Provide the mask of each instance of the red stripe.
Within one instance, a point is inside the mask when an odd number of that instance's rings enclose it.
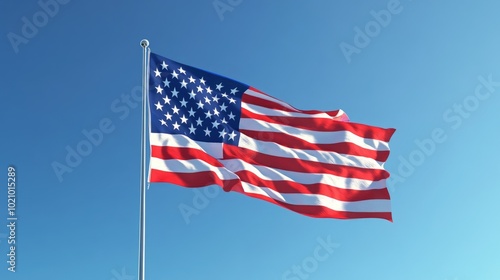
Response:
[[[341,154],[345,154],[365,157],[374,159],[381,162],[385,162],[389,155],[390,150],[384,151],[379,151],[362,148],[355,144],[346,142],[331,144],[320,144],[310,143],[298,137],[277,132],[266,132],[247,130],[241,129],[240,132],[252,138],[263,141],[274,142],[290,148],[308,150],[318,150],[335,152]]]
[[[217,176],[215,172],[209,171],[186,173],[164,171],[152,169],[150,173],[150,182],[159,182],[176,184],[185,187],[194,188],[199,187],[203,187],[211,185],[217,185],[221,187],[226,191],[229,191],[234,188],[241,184],[240,180],[236,179],[226,180],[222,180]]]
[[[392,136],[395,130],[393,129],[387,129],[355,123],[349,122],[344,122],[325,118],[305,117],[275,116],[269,116],[255,113],[243,108],[241,110],[241,117],[260,120],[270,123],[288,126],[315,131],[348,131],[361,137],[379,140],[386,142],[388,142]]]
[[[255,186],[268,188],[283,194],[291,193],[304,194],[317,194],[329,197],[342,201],[359,201],[375,199],[390,199],[389,193],[387,189],[353,190],[339,188],[321,183],[303,184],[291,181],[279,180],[265,180],[250,171],[243,170],[236,172],[242,182],[247,182]]]
[[[272,168],[275,168],[297,172],[308,173],[313,173],[328,174],[348,178],[355,178],[373,181],[376,181],[388,178],[389,174],[386,170],[380,169],[373,169],[342,165],[318,162],[294,158],[287,158],[264,154],[251,150],[230,145],[224,145],[223,153],[224,153],[223,159],[242,159],[250,164],[260,165]]]
[[[298,160],[297,163],[302,164],[303,170],[299,167],[292,167],[294,159],[289,162],[276,164],[279,157],[263,155],[243,148],[239,148],[229,145],[225,145],[224,152],[224,157],[229,159],[232,158],[239,159],[244,158],[245,161],[251,164],[264,165],[261,163],[266,162],[266,167],[277,168],[299,172],[304,172],[307,177],[307,173],[322,173],[351,178],[362,177],[353,170],[352,174],[346,173],[345,168],[337,168],[338,172],[333,172],[333,170],[325,170],[319,165],[315,165],[315,162],[310,162],[311,168]],[[152,146],[153,157],[169,160],[173,159],[184,160],[196,159],[203,160],[216,167],[223,167],[222,163],[216,160],[212,157],[195,149],[171,147],[164,147]],[[189,178],[192,182],[193,178],[188,175],[193,173],[197,181],[191,183],[196,187],[204,186],[212,184],[216,184],[222,186],[221,180],[211,171],[187,173],[184,178]],[[362,191],[364,195],[361,199],[368,199],[370,194],[380,193],[373,198],[386,198],[385,195],[388,194],[386,189],[378,190]],[[262,186],[257,180],[255,175],[244,175],[253,185]],[[161,182],[167,182],[179,184],[185,186],[189,186],[189,183],[180,184],[181,181],[164,181],[167,180],[175,180],[175,175],[170,178],[163,178]],[[359,179],[371,180],[366,178],[370,176],[374,177],[369,170],[365,170],[364,178]],[[276,189],[279,192],[294,192],[292,188]],[[272,188],[272,181],[260,179],[263,182],[267,182],[265,186]],[[324,184],[311,184],[310,186],[315,189]],[[334,196],[340,200],[345,200],[346,197]],[[295,188],[302,185],[294,183]],[[384,172],[388,174],[386,170],[374,170]],[[333,186],[323,185],[329,189]],[[176,174],[176,173],[161,171],[165,173]],[[191,154],[188,150],[195,151]],[[386,178],[375,178],[378,180]],[[314,171],[314,167],[319,168]],[[277,183],[278,186],[283,184]],[[295,192],[301,193],[300,190]],[[350,192],[357,192],[353,190]]]
[[[335,211],[323,206],[298,205],[288,204],[262,195],[251,193],[245,193],[243,190],[239,180],[221,180],[217,178],[213,172],[179,173],[161,171],[153,169],[150,174],[151,182],[160,182],[176,184],[185,187],[195,188],[196,187],[202,187],[212,185],[220,185],[225,191],[230,190],[242,193],[248,196],[264,200],[301,214],[304,215],[317,218],[335,218],[342,219],[365,218],[380,218],[392,221],[392,217],[390,212],[357,212]]]
[[[291,107],[288,107],[281,104],[270,100],[264,99],[251,95],[247,94],[243,94],[242,98],[242,102],[259,106],[264,107],[275,110],[279,110],[288,112],[292,112],[308,114],[317,114],[324,113],[334,118],[339,118],[338,114],[340,110],[329,111],[309,110],[301,110],[297,109],[290,105],[285,102],[284,103]],[[277,98],[271,97],[275,99]]]
[[[151,157],[167,160],[172,159],[186,160],[195,159],[204,161],[213,166],[218,167],[224,167],[224,165],[215,158],[204,152],[200,150],[192,148],[178,147],[161,146],[157,146],[151,145]]]
[[[267,201],[303,215],[311,217],[320,218],[352,219],[365,218],[378,218],[385,219],[392,222],[392,214],[389,212],[358,212],[336,211],[326,207],[322,206],[301,205],[297,205],[289,204],[279,201],[275,201],[275,200],[266,196],[261,195],[252,193],[245,193],[241,186],[233,189],[233,191],[239,192],[251,197],[252,197]]]

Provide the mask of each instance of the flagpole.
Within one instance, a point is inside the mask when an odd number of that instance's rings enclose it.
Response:
[[[140,221],[139,244],[139,249],[138,280],[145,280],[145,256],[146,216],[146,131],[147,105],[148,75],[149,59],[148,55],[149,51],[149,40],[143,39],[140,43],[143,48],[143,70],[142,89],[143,93],[142,98],[142,124],[141,147],[141,182],[140,187],[141,191],[140,200]]]

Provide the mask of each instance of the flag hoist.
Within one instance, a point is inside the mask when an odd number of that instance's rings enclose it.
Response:
[[[148,88],[149,66],[149,40],[144,39],[139,43],[143,48],[143,62],[142,93],[143,91],[142,100],[142,105],[141,150],[141,158],[140,193],[140,213],[139,252],[138,275],[138,280],[145,280],[145,241],[146,229],[145,225],[146,213],[146,136],[147,118]]]

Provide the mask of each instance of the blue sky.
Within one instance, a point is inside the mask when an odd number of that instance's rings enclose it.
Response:
[[[12,1],[1,1],[1,129],[1,156],[0,221],[0,279],[136,279],[137,271],[141,108],[135,98],[141,85],[142,38],[150,39],[152,52],[247,83],[302,109],[345,110],[351,121],[398,129],[391,141],[391,155],[385,166],[393,178],[390,184],[394,223],[371,219],[349,220],[313,219],[241,194],[223,192],[211,187],[197,191],[167,184],[152,184],[147,193],[147,279],[387,279],[426,279],[431,280],[500,279],[499,203],[500,187],[495,174],[500,170],[498,140],[500,133],[500,40],[498,36],[500,2],[494,1],[262,1],[234,0],[121,2],[44,0],[19,3]],[[16,167],[16,273],[8,272],[7,166]],[[91,133],[104,126],[106,131],[81,160],[72,158],[68,170],[58,177],[53,166],[58,163],[67,165],[67,156]],[[179,209],[188,205],[198,213],[184,218]]]

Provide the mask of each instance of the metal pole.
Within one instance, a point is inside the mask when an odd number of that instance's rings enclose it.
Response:
[[[146,224],[145,226],[146,218],[146,148],[146,130],[147,112],[148,78],[149,56],[148,58],[149,50],[149,40],[143,39],[140,44],[143,48],[143,78],[142,82],[143,86],[142,109],[142,124],[141,147],[141,182],[140,186],[141,190],[140,201],[140,221],[139,244],[139,249],[138,280],[145,280],[145,248]]]

